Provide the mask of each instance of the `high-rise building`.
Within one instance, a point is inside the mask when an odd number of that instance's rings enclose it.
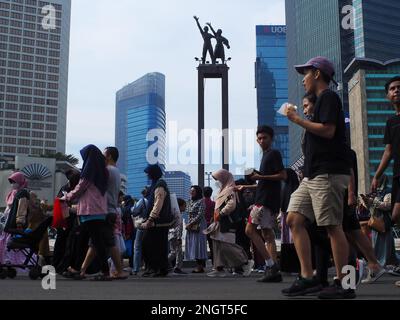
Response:
[[[179,199],[180,198],[181,198],[187,201],[190,197],[190,189],[192,185],[191,181],[191,177],[186,173],[179,171],[168,171],[166,172],[165,173],[164,180],[167,182],[170,193],[175,193]]]
[[[45,2],[37,0],[0,0],[0,155],[11,156],[18,154],[32,155],[53,154],[57,152],[65,153],[66,138],[67,95],[68,83],[69,42],[71,5],[71,0],[49,0]]]
[[[381,61],[388,61],[399,57],[400,45],[400,21],[399,17],[400,1],[396,0],[353,0],[353,4],[355,13],[355,28],[354,32],[355,40],[355,49],[356,57],[361,58],[375,59]]]
[[[289,74],[289,101],[300,105],[304,91],[301,81],[301,77],[297,74],[292,65],[302,64],[315,56],[325,56],[335,63],[336,74],[335,78],[340,85],[337,89],[342,99],[345,113],[347,118],[349,111],[348,85],[350,78],[344,71],[355,57],[373,59],[384,61],[398,58],[398,54],[400,47],[400,19],[398,19],[398,13],[400,9],[400,1],[394,0],[383,1],[374,0],[286,0],[286,16]],[[302,129],[298,126],[290,123],[289,128],[290,158],[291,163],[297,162],[301,155],[300,141]],[[349,14],[348,6],[352,6],[355,15]],[[346,23],[353,20],[353,24]]]
[[[350,118],[351,124],[351,141],[353,150],[356,152],[358,159],[358,166],[359,188],[360,193],[368,193],[370,189],[370,182],[376,172],[385,148],[384,141],[385,126],[388,119],[396,114],[394,108],[386,98],[385,83],[391,78],[400,74],[400,59],[392,60],[386,63],[380,62],[374,59],[356,58],[345,71],[351,79],[349,85]],[[385,173],[391,178],[392,176],[392,163]]]
[[[297,74],[294,65],[303,64],[314,56],[324,56],[330,59],[334,63],[336,72],[335,80],[342,85],[342,90],[338,91],[344,103],[344,109],[348,111],[343,94],[346,90],[343,87],[343,71],[346,66],[342,60],[346,59],[349,64],[354,54],[354,44],[352,49],[352,29],[341,29],[341,8],[352,1],[350,0],[346,1],[340,0],[286,0],[287,49],[288,51],[289,101],[299,106],[299,111],[302,115],[302,98],[305,94],[302,82],[302,76]],[[302,156],[301,147],[302,128],[289,122],[290,164],[295,162]],[[350,44],[345,46],[342,38],[347,40]]]
[[[286,167],[289,163],[289,141],[288,122],[287,118],[277,113],[282,104],[288,101],[288,80],[287,61],[286,38],[286,26],[280,25],[267,25],[263,26],[256,26],[257,55],[255,72],[256,72],[257,105],[258,113],[258,125],[269,125],[274,129],[275,133],[274,143],[273,147],[281,151],[283,162]]]
[[[158,162],[165,171],[165,135],[166,125],[165,102],[165,76],[160,73],[149,73],[118,91],[116,95],[116,116],[115,143],[120,153],[120,158],[118,162],[118,166],[121,172],[127,176],[127,193],[135,197],[140,197],[143,187],[149,184],[147,177],[143,170],[150,164],[154,164]]]

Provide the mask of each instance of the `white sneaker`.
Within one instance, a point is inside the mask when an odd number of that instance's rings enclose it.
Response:
[[[381,276],[385,274],[386,270],[385,269],[381,267],[379,271],[375,273],[369,269],[368,270],[368,274],[365,280],[360,281],[364,284],[371,284],[378,280]]]
[[[226,277],[226,275],[225,271],[220,271],[214,270],[216,271],[213,271],[207,274],[208,277],[216,278],[217,277],[221,278]]]
[[[249,277],[252,271],[254,265],[254,261],[253,260],[249,260],[247,264],[242,267],[243,269],[243,276],[245,277]]]

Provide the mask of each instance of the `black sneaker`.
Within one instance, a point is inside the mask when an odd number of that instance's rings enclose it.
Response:
[[[186,275],[187,273],[183,271],[179,268],[175,268],[173,271],[173,274],[182,275]]]
[[[257,282],[268,283],[276,283],[281,282],[283,281],[282,276],[279,269],[277,265],[275,265],[271,267],[267,267],[265,270],[264,275],[261,279],[257,280]]]
[[[339,279],[335,279],[333,285],[324,289],[319,295],[318,298],[327,300],[330,299],[352,299],[356,298],[355,290],[351,289],[343,289],[341,282]]]
[[[322,286],[318,280],[315,277],[311,280],[304,279],[303,277],[299,276],[294,282],[290,288],[284,289],[282,290],[282,294],[286,296],[291,297],[302,296],[312,294],[318,292],[322,290]]]

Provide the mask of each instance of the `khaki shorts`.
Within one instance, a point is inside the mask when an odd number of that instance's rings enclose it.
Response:
[[[342,225],[343,217],[344,195],[350,180],[350,176],[346,175],[330,174],[324,174],[318,176],[311,180],[305,179],[302,181],[299,187],[291,196],[288,212],[296,212],[301,214],[307,218],[312,222],[315,220],[318,226],[335,226]]]
[[[250,213],[251,221],[252,224],[257,225],[262,229],[272,229],[274,228],[276,219],[269,208],[262,206],[259,207],[254,205]]]

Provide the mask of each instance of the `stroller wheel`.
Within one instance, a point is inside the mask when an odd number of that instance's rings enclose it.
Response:
[[[0,279],[6,279],[7,275],[7,273],[5,269],[4,268],[0,268]]]
[[[37,280],[41,275],[41,268],[39,267],[36,267],[32,268],[29,272],[29,276],[31,280]]]
[[[12,268],[8,268],[7,273],[8,278],[13,279],[17,276],[17,272],[16,269]]]

